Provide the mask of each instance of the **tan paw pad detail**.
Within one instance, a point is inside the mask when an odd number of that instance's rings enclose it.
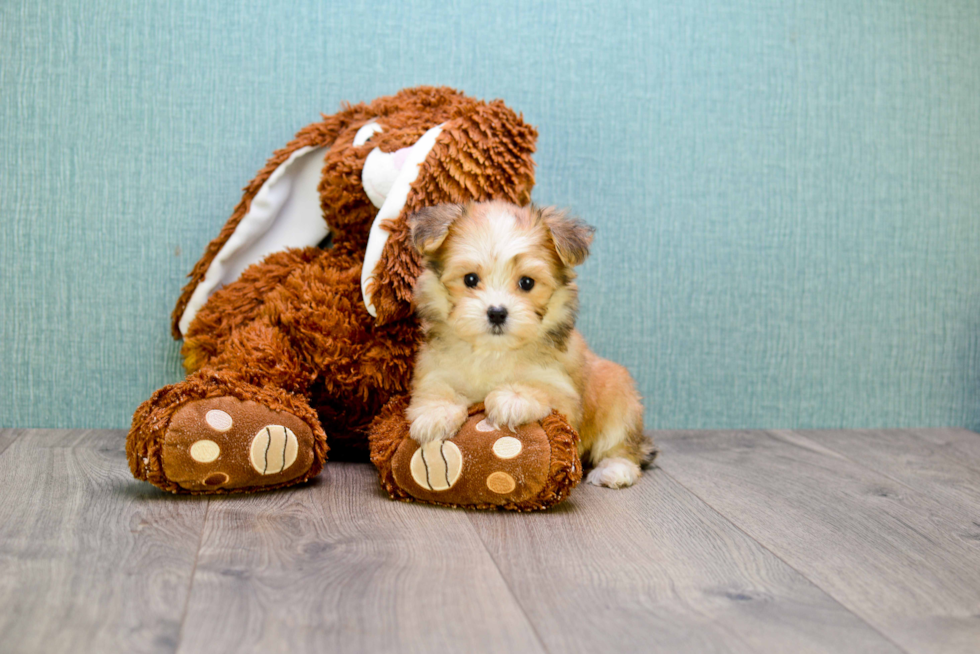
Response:
[[[277,411],[257,402],[229,396],[220,396],[185,402],[173,415],[161,439],[160,472],[168,482],[188,491],[208,493],[258,489],[269,486],[279,486],[298,479],[310,471],[316,457],[315,438],[311,427],[297,416],[285,411]]]
[[[414,453],[411,459],[410,466],[412,477],[418,485],[427,490],[438,491],[447,490],[453,486],[459,478],[462,472],[462,455],[458,447],[450,441],[433,441],[418,448]]]
[[[233,427],[233,421],[230,415],[224,411],[215,409],[207,412],[205,416],[205,420],[210,427],[216,431],[224,433],[228,431]]]
[[[492,446],[492,450],[497,458],[504,459],[512,459],[519,455],[523,448],[521,441],[514,437],[506,436],[496,440]]]
[[[290,467],[296,461],[298,449],[298,441],[293,431],[282,425],[268,425],[257,432],[252,441],[250,452],[250,461],[253,468],[262,475],[277,474]]]
[[[493,492],[499,494],[506,494],[512,492],[516,487],[516,481],[512,476],[504,472],[498,471],[488,475],[486,482],[487,487]]]
[[[204,439],[194,442],[190,447],[189,451],[191,458],[200,463],[209,463],[216,460],[220,454],[220,448],[218,444],[211,440]]]
[[[228,482],[229,476],[224,473],[218,472],[210,475],[203,480],[204,485],[210,487],[218,487]]]
[[[474,427],[476,431],[486,433],[497,431],[505,431],[514,433],[513,429],[507,425],[499,426],[496,425],[487,418],[484,418],[477,423]]]

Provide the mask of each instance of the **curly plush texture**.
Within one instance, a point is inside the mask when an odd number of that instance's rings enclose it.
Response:
[[[172,335],[184,339],[182,351],[188,378],[156,392],[136,410],[126,445],[132,474],[171,492],[189,492],[166,476],[161,451],[174,415],[187,403],[226,396],[292,414],[310,426],[314,434],[314,465],[300,477],[275,486],[233,488],[237,493],[296,484],[318,474],[326,457],[329,438],[331,458],[365,460],[371,454],[384,478],[384,433],[373,435],[380,450],[369,452],[369,433],[384,408],[406,404],[420,335],[411,302],[414,285],[423,265],[411,242],[407,216],[429,205],[492,199],[528,204],[533,186],[536,130],[500,101],[482,102],[445,87],[417,87],[366,103],[343,106],[340,111],[300,130],[284,148],[277,150],[246,188],[230,218],[194,267],[173,312]],[[238,278],[213,292],[181,335],[180,322],[196,289],[249,210],[257,194],[277,168],[302,147],[325,148],[318,190],[324,220],[329,225],[332,246],[281,250],[248,267]],[[377,316],[370,315],[362,298],[361,274],[372,224],[378,213],[362,186],[361,175],[368,154],[376,149],[389,154],[411,146],[436,125],[443,126],[410,187],[401,212],[381,225],[389,233],[368,289]],[[554,435],[554,468],[547,492],[530,503],[506,507],[521,510],[541,508],[562,500],[581,475],[580,465],[567,470],[575,459],[574,433],[560,417],[547,417],[544,428]],[[367,143],[354,146],[357,131],[371,120],[383,127]],[[234,441],[240,455],[249,443]],[[220,487],[207,492],[228,492]]]
[[[422,261],[411,241],[411,230],[406,218],[420,209],[446,202],[445,198],[467,198],[473,201],[496,199],[506,200],[523,206],[530,203],[534,177],[534,164],[530,156],[518,156],[522,152],[533,152],[537,133],[533,128],[514,118],[514,113],[499,100],[476,108],[463,119],[452,121],[445,127],[431,154],[421,166],[405,209],[397,219],[386,221],[385,227],[389,234],[388,241],[392,246],[385,249],[370,291],[377,307],[379,321],[383,323],[403,317],[411,302],[415,282],[422,270]]]
[[[173,314],[174,331],[194,289],[250,207],[252,199],[274,170],[299,148],[329,146],[319,185],[323,214],[332,231],[332,249],[307,248],[276,253],[247,269],[240,278],[214,293],[198,313],[184,337],[183,356],[188,373],[207,368],[238,371],[256,385],[273,384],[309,398],[329,433],[336,458],[367,459],[367,426],[392,395],[408,392],[419,335],[411,304],[412,287],[421,269],[421,260],[410,242],[406,216],[428,204],[491,197],[528,201],[534,181],[532,157],[536,132],[501,102],[483,103],[446,88],[423,87],[347,108],[301,130],[293,141],[276,153],[245,190],[244,198],[194,269]],[[371,288],[378,318],[372,318],[364,308],[359,281],[369,229],[377,212],[359,183],[366,156],[374,147],[389,152],[412,145],[431,125],[445,123],[444,132],[421,167],[399,218],[387,222],[386,228],[391,232]],[[352,146],[358,128],[373,119],[385,127],[364,146]]]

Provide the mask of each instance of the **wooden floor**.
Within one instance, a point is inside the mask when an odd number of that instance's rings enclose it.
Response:
[[[123,431],[0,430],[0,648],[1,652],[268,652],[743,652],[980,652],[980,434],[954,429],[845,432],[663,432],[654,434],[663,451],[659,464],[631,489],[616,491],[581,485],[564,505],[542,514],[479,513],[392,502],[383,495],[370,465],[330,463],[319,479],[302,487],[264,494],[210,498],[172,496],[131,478],[125,460]]]

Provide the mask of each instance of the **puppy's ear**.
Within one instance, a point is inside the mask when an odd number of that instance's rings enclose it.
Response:
[[[413,244],[420,253],[427,256],[436,251],[441,245],[448,234],[449,226],[463,214],[465,206],[457,204],[441,204],[435,206],[424,208],[414,213],[408,218]]]
[[[557,252],[562,262],[567,266],[576,266],[585,261],[589,254],[589,250],[596,229],[577,218],[571,216],[564,210],[553,207],[538,208],[540,219],[550,231]]]

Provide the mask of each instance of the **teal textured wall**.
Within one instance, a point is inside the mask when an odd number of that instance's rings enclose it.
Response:
[[[157,387],[181,378],[177,345],[168,336],[168,317],[184,276],[230,213],[244,184],[297,129],[345,100],[366,100],[413,84],[447,84],[484,98],[501,97],[540,128],[536,202],[567,205],[599,228],[594,255],[582,270],[583,308],[580,327],[599,352],[631,367],[648,401],[648,425],[659,428],[980,425],[980,3],[911,0],[630,2],[599,0],[570,3],[492,2],[193,2],[146,0],[68,3],[7,1],[0,6],[0,297],[0,427],[127,427],[133,409]]]

